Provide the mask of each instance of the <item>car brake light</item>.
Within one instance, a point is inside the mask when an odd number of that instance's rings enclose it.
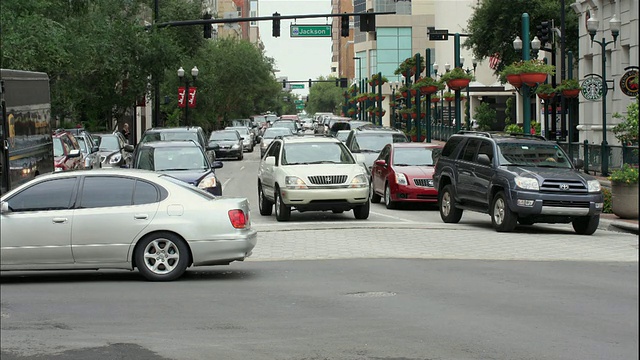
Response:
[[[238,209],[234,209],[228,211],[229,218],[231,222],[233,227],[239,229],[245,228],[245,227],[247,223],[247,218],[242,210]]]

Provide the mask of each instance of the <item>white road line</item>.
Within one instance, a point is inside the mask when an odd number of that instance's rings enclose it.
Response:
[[[370,214],[373,214],[385,217],[388,217],[397,220],[405,222],[415,222],[410,220],[409,220],[395,216],[384,214],[376,212],[370,211]]]
[[[224,188],[222,189],[226,188],[226,186],[229,182],[229,181],[233,180],[230,178],[225,181],[224,182],[222,187]]]
[[[245,168],[245,166],[242,166],[240,169],[240,171],[244,170]]]

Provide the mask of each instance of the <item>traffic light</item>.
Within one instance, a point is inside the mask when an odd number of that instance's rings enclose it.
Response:
[[[340,87],[343,88],[347,88],[348,86],[348,79],[343,77],[344,78],[340,78]]]
[[[275,18],[272,21],[272,36],[275,37],[280,37],[280,18],[279,20],[280,14],[277,12],[276,12],[271,15]]]
[[[312,81],[310,78],[308,81],[308,88],[310,89],[312,86]]]
[[[373,14],[362,13],[359,17],[360,23],[359,30],[362,32],[368,32],[375,31],[375,15]]]
[[[208,39],[212,38],[212,24],[206,23],[208,24],[204,24],[203,27],[204,38]],[[202,16],[203,20],[208,20],[212,18],[212,15],[207,13]]]
[[[282,80],[282,83],[283,89],[286,89],[286,85],[287,81],[286,80]]]
[[[542,44],[549,42],[550,38],[550,25],[551,25],[550,21],[542,21],[540,27],[540,34],[538,37]]]
[[[347,15],[342,15],[341,18],[341,36],[344,37],[348,37],[349,35],[349,16]]]

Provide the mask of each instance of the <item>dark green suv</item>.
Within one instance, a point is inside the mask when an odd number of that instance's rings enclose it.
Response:
[[[571,223],[577,234],[591,235],[596,231],[603,206],[603,197],[598,180],[577,170],[583,166],[582,160],[577,160],[575,166],[558,144],[535,136],[466,131],[462,131],[448,139],[435,166],[434,185],[439,192],[438,203],[442,220],[447,223],[458,223],[465,209],[490,214],[495,230],[502,232],[512,231],[518,222],[522,225],[531,225],[535,223]]]

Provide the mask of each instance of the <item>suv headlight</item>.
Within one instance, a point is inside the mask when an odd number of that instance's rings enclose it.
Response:
[[[241,146],[238,144],[234,144],[233,146],[232,144],[232,149],[237,149]]]
[[[515,177],[515,182],[516,186],[522,189],[531,190],[539,190],[539,184],[537,180],[533,178],[516,176],[518,177]]]
[[[198,183],[198,188],[204,189],[208,188],[212,188],[216,186],[216,179],[214,174],[209,174]]]
[[[122,155],[120,154],[116,154],[111,157],[110,156],[109,163],[111,164],[115,164],[119,163],[122,159]]]
[[[596,193],[601,192],[601,185],[599,181],[597,180],[590,180],[587,182],[588,186],[588,192],[593,193],[591,192]]]
[[[408,185],[408,182],[406,177],[405,174],[400,173],[396,173],[395,175],[396,179],[396,183],[399,185]]]
[[[361,188],[369,186],[367,177],[363,174],[359,174],[354,177],[351,182],[350,187],[353,188]]]
[[[285,184],[286,188],[291,189],[308,189],[308,188],[305,182],[300,178],[296,176],[286,176],[285,179]]]

